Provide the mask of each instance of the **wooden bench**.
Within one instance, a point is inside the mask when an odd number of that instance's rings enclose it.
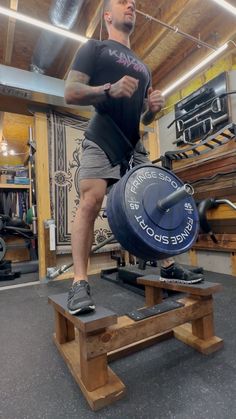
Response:
[[[213,299],[212,295],[215,293],[220,292],[223,288],[221,284],[209,282],[205,281],[194,285],[171,283],[160,281],[159,276],[150,275],[138,279],[137,282],[145,286],[145,298],[147,307],[160,303],[162,300],[162,289],[170,290],[188,294],[188,296],[180,300],[185,304],[185,306],[191,305],[193,309],[198,311],[196,318],[187,318],[187,314],[184,324],[173,329],[174,336],[185,343],[204,354],[209,354],[219,349],[223,344],[223,340],[215,336],[214,335]],[[190,319],[192,323],[187,323]],[[209,311],[205,314],[206,309]]]
[[[96,312],[77,316],[70,315],[66,307],[67,301],[67,293],[49,297],[49,303],[53,305],[55,314],[55,328],[54,341],[89,404],[93,410],[97,410],[120,399],[125,394],[125,386],[119,378],[108,366],[108,361],[113,360],[174,336],[204,354],[208,354],[219,349],[223,343],[222,339],[214,336],[213,317],[213,307],[212,294],[221,290],[221,285],[207,282],[197,285],[185,285],[167,284],[160,281],[159,277],[147,276],[137,281],[145,286],[146,294],[146,306],[152,306],[161,303],[162,299],[161,293],[163,288],[188,293],[189,295],[180,299],[183,306],[139,321],[135,321],[126,315],[119,317],[113,312],[103,307],[96,306]]]

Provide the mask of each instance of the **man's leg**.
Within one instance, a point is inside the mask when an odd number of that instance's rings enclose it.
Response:
[[[161,266],[164,268],[168,268],[175,263],[175,262],[173,258],[168,258],[161,261]]]
[[[87,279],[87,271],[88,261],[93,241],[94,223],[99,212],[100,211],[107,187],[107,181],[102,179],[85,179],[80,181],[80,203],[74,221],[72,232],[72,253],[74,265],[74,281],[68,296],[68,307],[71,314],[73,314],[90,311],[95,309],[95,305],[90,295],[90,288]]]
[[[94,223],[101,208],[104,197],[106,193],[107,185],[107,181],[103,179],[85,179],[80,181],[80,203],[74,221],[72,231],[72,251],[74,266],[74,282],[81,280],[87,280],[87,268],[88,260],[92,245],[94,229]]]
[[[172,257],[161,261],[161,279],[166,282],[171,281],[182,283],[196,283],[200,282],[204,279],[203,274],[203,268],[196,268],[191,270],[183,268],[181,265],[177,264]],[[133,164],[135,166],[139,164],[146,164],[150,163],[147,152],[140,140],[136,146],[134,151]]]

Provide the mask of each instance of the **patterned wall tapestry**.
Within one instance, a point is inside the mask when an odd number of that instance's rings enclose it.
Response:
[[[88,124],[88,120],[76,117],[75,118],[58,113],[53,112],[48,115],[49,149],[50,185],[52,218],[56,221],[56,245],[58,254],[67,253],[71,253],[71,228],[73,221],[79,202],[78,173],[80,165],[80,160],[81,146],[84,136],[84,132]],[[94,240],[94,246],[112,235],[106,218],[103,217],[106,200],[105,198],[102,208],[95,223]],[[115,242],[103,247],[100,251],[107,251],[116,249],[120,246]]]

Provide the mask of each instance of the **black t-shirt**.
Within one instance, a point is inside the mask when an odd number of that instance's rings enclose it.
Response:
[[[103,41],[89,40],[86,44],[81,47],[71,69],[84,73],[90,77],[89,85],[94,86],[101,86],[108,82],[112,83],[116,82],[126,75],[139,79],[139,87],[131,98],[122,98],[118,99],[110,98],[94,106],[99,113],[104,113],[109,115],[132,144],[136,143],[140,137],[139,132],[139,126],[144,100],[147,95],[147,90],[150,85],[151,76],[148,69],[137,57],[130,49],[116,41],[110,40]],[[96,138],[91,138],[90,132],[90,139],[96,140]]]

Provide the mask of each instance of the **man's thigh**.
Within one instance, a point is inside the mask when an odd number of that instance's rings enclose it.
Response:
[[[120,178],[120,165],[112,166],[107,156],[103,150],[99,146],[93,142],[89,140],[85,139],[82,145],[82,152],[80,160],[79,177],[79,181],[86,179],[96,179],[119,180]]]

